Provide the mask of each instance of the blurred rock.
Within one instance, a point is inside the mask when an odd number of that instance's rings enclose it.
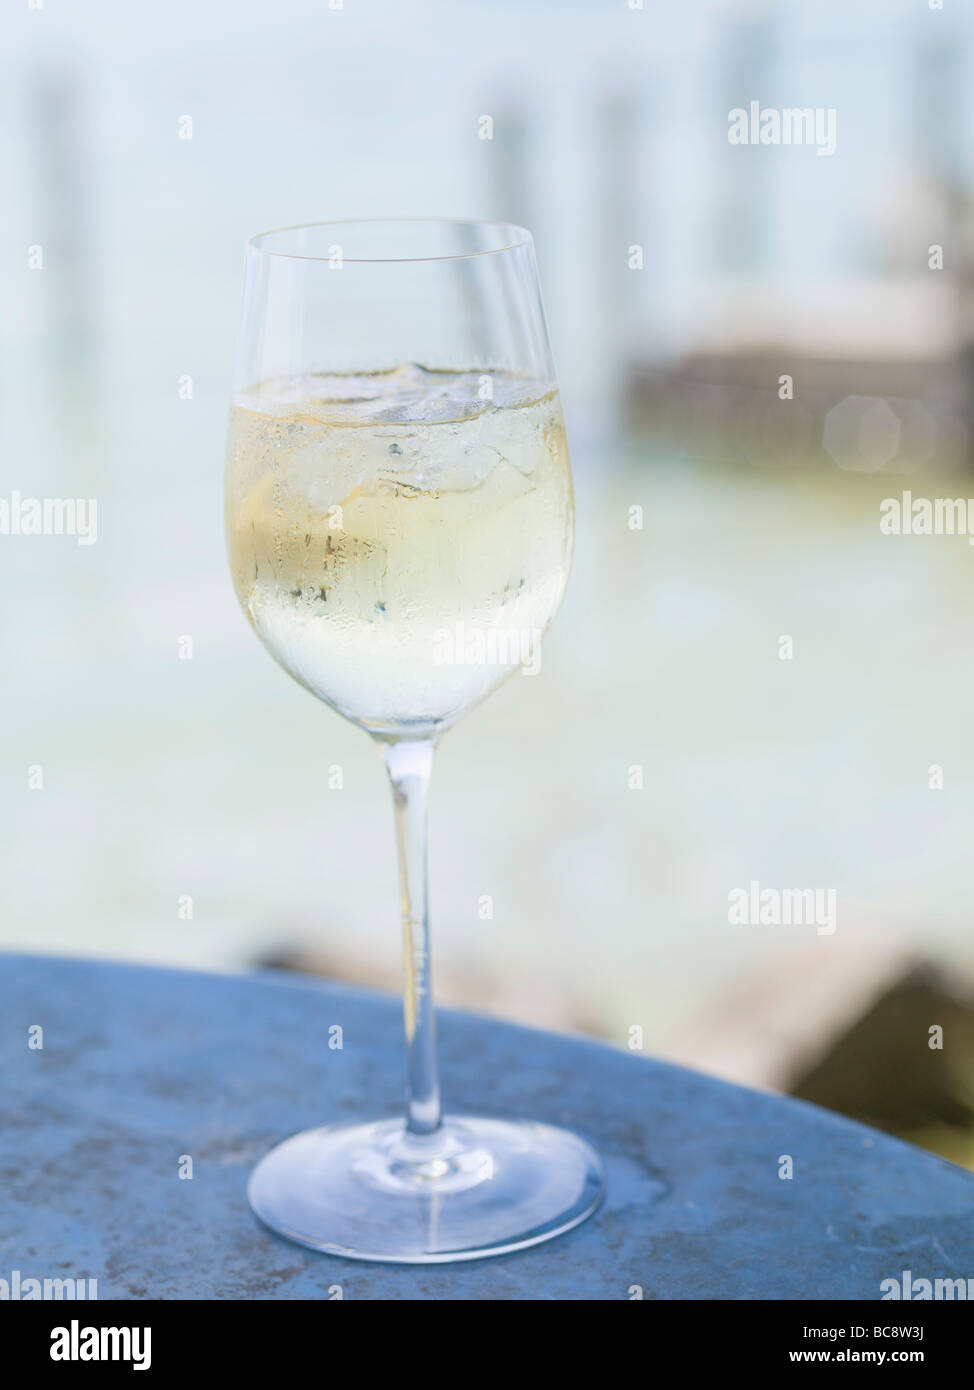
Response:
[[[961,1129],[974,1124],[974,1012],[971,1000],[954,997],[934,967],[924,963],[906,972],[873,1001],[860,1018],[832,1040],[820,1061],[795,1076],[787,1089],[796,1096],[892,1132],[900,1133],[940,1124]],[[942,1046],[931,1046],[931,1028],[942,1028]]]
[[[681,1061],[745,1084],[783,1091],[888,1131],[904,1134],[943,1126],[964,1130],[974,1125],[974,988],[969,977],[948,981],[936,964],[895,946],[869,941],[839,952],[812,949],[775,957],[727,990],[681,1054]],[[933,1028],[942,1029],[942,1047],[930,1046]]]

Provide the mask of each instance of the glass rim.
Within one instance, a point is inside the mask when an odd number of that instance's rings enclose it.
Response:
[[[275,228],[253,235],[246,243],[246,250],[283,259],[328,262],[329,255],[311,255],[297,251],[279,250],[260,244],[268,239],[286,234],[330,227],[365,226],[369,227],[392,226],[468,227],[493,228],[504,234],[504,244],[481,250],[422,256],[375,256],[359,257],[342,255],[343,264],[400,264],[463,260],[502,254],[532,245],[533,237],[529,230],[517,224],[493,219],[429,218],[360,218],[330,219]]]

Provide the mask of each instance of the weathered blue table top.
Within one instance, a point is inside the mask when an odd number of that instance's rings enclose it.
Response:
[[[280,974],[231,977],[74,960],[0,956],[0,1276],[98,1278],[98,1298],[330,1298],[503,1299],[713,1298],[880,1298],[880,1282],[907,1269],[919,1276],[968,1276],[974,1269],[974,1176],[919,1150],[800,1102],[756,1093],[600,1045],[445,1011],[438,1026],[447,1109],[529,1117],[575,1127],[605,1158],[609,1192],[603,1211],[574,1231],[535,1249],[467,1264],[420,1267],[363,1264],[311,1252],[272,1235],[251,1215],[244,1193],[251,1165],[280,1138],[319,1123],[397,1113],[401,1087],[401,1011],[397,999]],[[329,1049],[329,1027],[343,1028],[343,1049]],[[783,1154],[793,1159],[794,1178],[778,1177]],[[184,1155],[193,1158],[193,1178],[179,1177]]]

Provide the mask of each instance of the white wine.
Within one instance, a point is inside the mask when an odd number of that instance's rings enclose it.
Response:
[[[573,512],[569,462],[557,389],[510,374],[431,371],[412,365],[377,374],[312,376],[266,382],[236,397],[231,419],[227,476],[227,525],[232,574],[238,598],[266,647],[293,677],[348,718],[378,735],[427,737],[448,726],[521,665],[536,669],[539,640],[562,598],[571,559]]]

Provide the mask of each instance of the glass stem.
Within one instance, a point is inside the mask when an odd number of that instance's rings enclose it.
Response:
[[[432,995],[427,890],[427,800],[434,750],[433,741],[403,741],[383,744],[383,752],[392,787],[395,810],[404,952],[404,1008],[406,1051],[406,1073],[405,1092],[407,1129],[415,1135],[430,1135],[438,1129],[441,1119]]]

